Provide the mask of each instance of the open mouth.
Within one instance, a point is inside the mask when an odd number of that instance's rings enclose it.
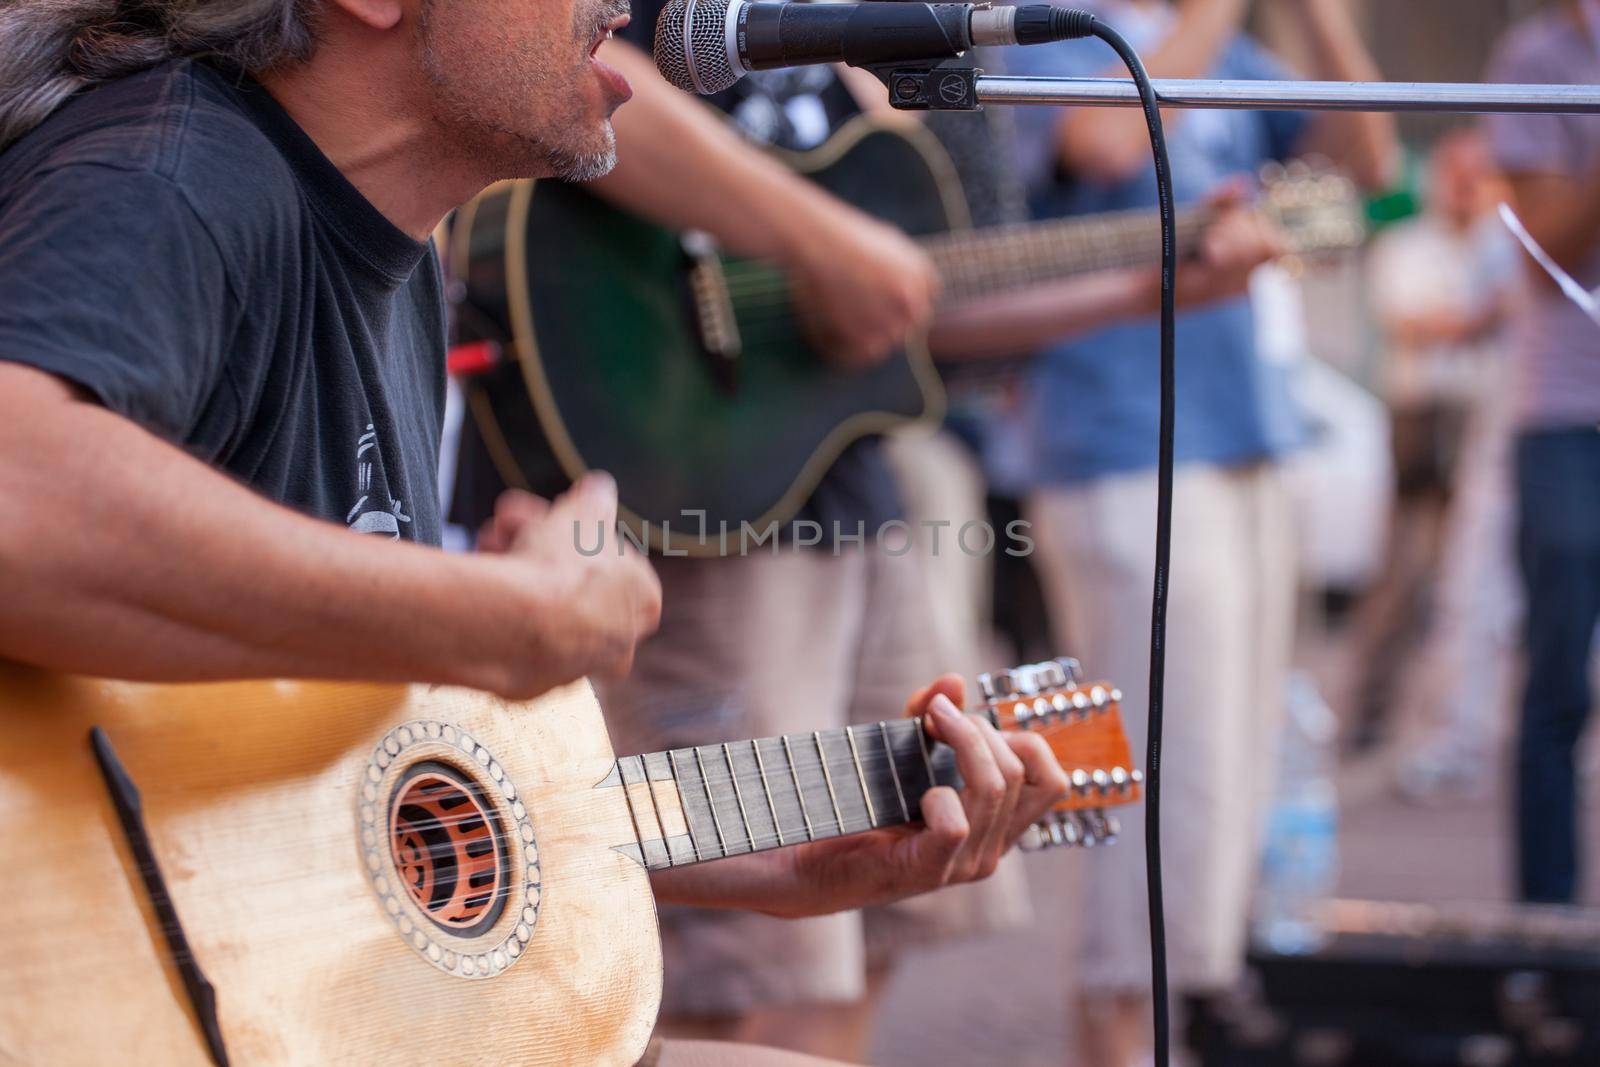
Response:
[[[628,25],[631,17],[627,14],[623,14],[612,19],[600,27],[592,41],[589,51],[590,58],[594,58],[600,46],[606,41],[611,39],[615,33]]]

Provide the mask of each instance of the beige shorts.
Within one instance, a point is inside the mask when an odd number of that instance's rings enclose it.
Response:
[[[625,754],[873,722],[902,715],[908,696],[953,666],[928,631],[934,608],[915,553],[896,558],[879,549],[783,549],[774,556],[769,547],[741,559],[655,559],[665,592],[661,630],[641,647],[630,677],[597,685],[618,752]],[[895,948],[937,938],[1011,928],[1030,917],[1020,873],[1009,860],[992,879],[884,908],[792,921],[745,913],[674,907],[660,909],[666,971],[663,1015],[720,1019],[767,1007],[857,1000],[864,992],[867,968],[889,960]]]
[[[1193,465],[1180,470],[1176,481],[1164,738],[1162,836],[1169,961],[1174,989],[1200,993],[1233,985],[1241,968],[1265,804],[1270,791],[1291,651],[1295,592],[1293,541],[1288,501],[1275,469],[1264,466],[1230,470]],[[1125,692],[1124,717],[1141,764],[1147,737],[1148,660],[1156,491],[1154,474],[1135,474],[1038,494],[1029,504],[1039,570],[1059,639],[1082,660],[1089,675],[1114,680]],[[1147,989],[1150,977],[1142,809],[1123,814],[1124,838],[1113,848],[1098,851],[1085,869],[1080,980],[1088,991],[1119,992]]]

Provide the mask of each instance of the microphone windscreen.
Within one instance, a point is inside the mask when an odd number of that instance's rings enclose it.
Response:
[[[735,69],[728,55],[727,36],[728,0],[672,0],[662,10],[656,25],[653,54],[658,71],[673,85],[686,92],[710,95],[729,89],[744,73]]]

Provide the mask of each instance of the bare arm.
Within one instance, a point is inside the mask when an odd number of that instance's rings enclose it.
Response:
[[[1076,108],[1063,111],[1056,133],[1063,168],[1070,172],[1098,182],[1118,182],[1138,173],[1150,163],[1150,145],[1147,127],[1138,111],[1103,108]],[[1153,78],[1197,78],[1209,71],[1231,39],[1238,34],[1249,0],[1179,0],[1176,4],[1178,23],[1159,48],[1144,59]],[[1184,120],[1180,112],[1166,112],[1165,119],[1169,127]],[[1106,71],[1112,76],[1125,76],[1126,70],[1119,65]]]
[[[1160,270],[1118,271],[1077,277],[941,309],[929,339],[935,356],[946,361],[1027,356],[1045,344],[1122,322],[1157,315],[1160,308]],[[1222,213],[1209,228],[1194,258],[1179,269],[1177,294],[1180,307],[1201,306],[1244,293],[1252,270],[1286,251],[1282,233],[1247,204],[1243,188],[1225,188],[1211,202]]]
[[[604,518],[604,486],[566,500],[537,545],[529,538],[500,555],[456,556],[412,544],[363,537],[273,504],[128,421],[83,398],[65,381],[21,365],[0,362],[0,588],[0,656],[66,671],[163,681],[276,676],[457,683],[517,696],[531,695],[594,670],[627,662],[636,633],[654,624],[653,577],[606,572],[573,550],[569,514]],[[590,595],[604,597],[621,616],[610,626],[597,623],[581,606]]]
[[[1363,187],[1370,190],[1384,189],[1393,183],[1399,163],[1398,133],[1394,116],[1380,113],[1326,112],[1316,116],[1304,146],[1308,152],[1324,155],[1341,165]],[[1298,11],[1313,57],[1312,77],[1335,81],[1377,81],[1382,76],[1362,41],[1345,0],[1293,0],[1287,6]]]
[[[598,193],[627,210],[674,229],[702,229],[736,254],[774,261],[789,270],[801,308],[825,353],[848,362],[868,362],[888,355],[911,330],[927,325],[938,283],[934,268],[920,249],[903,234],[828,194],[741,138],[727,121],[662,79],[644,53],[622,41],[610,41],[602,49],[603,60],[623,71],[634,85],[634,98],[614,118],[618,144],[618,167],[592,186]]]
[[[1046,344],[1153,312],[1158,306],[1151,296],[1159,291],[1159,274],[1153,280],[1148,272],[1110,272],[1059,281],[943,308],[938,312],[928,341],[934,357],[947,361],[1014,358],[1029,355]]]

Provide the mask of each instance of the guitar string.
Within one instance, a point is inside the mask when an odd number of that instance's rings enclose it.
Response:
[[[1068,266],[1056,264],[1041,270],[1030,264],[1016,264],[991,272],[944,269],[939,272],[949,300],[973,299],[995,292],[1104,271],[1134,269],[1146,264],[1143,254],[1119,260],[1106,256]],[[772,279],[752,281],[747,287],[736,291],[731,283],[726,289],[737,325],[743,330],[753,326],[765,326],[770,321],[779,325],[805,325],[825,317],[821,312],[796,312],[796,297],[791,280],[777,273]]]
[[[1069,261],[1093,261],[1098,249],[1123,247],[1127,243],[1147,236],[1160,245],[1159,219],[1135,210],[1126,220],[1088,223],[1077,220],[1063,220],[1060,227],[1032,223],[934,235],[921,238],[917,242],[932,256],[994,256],[997,251],[1002,259],[1030,258],[1041,253],[1055,257],[1064,248],[1076,253],[1083,249],[1082,257],[1066,256]],[[1201,208],[1188,213],[1179,223],[1180,231],[1203,230],[1217,220],[1215,209]],[[722,261],[724,272],[752,267],[768,267],[760,261],[738,259]]]
[[[740,822],[746,829],[742,840],[734,837],[732,844],[737,851],[719,846],[722,855],[705,856],[710,844],[701,845],[688,823],[688,812],[684,812],[685,826],[693,846],[696,863],[737,856],[778,847],[802,844],[812,840],[831,839],[875,830],[906,826],[915,820],[896,816],[890,811],[881,821],[868,814],[866,822],[857,824],[850,818],[833,819],[821,818],[810,821],[809,828],[795,827],[789,830],[781,825],[781,816],[770,808],[774,833],[757,833],[749,824],[747,815],[742,815]],[[597,857],[564,865],[560,877],[542,876],[540,886],[558,885],[578,875],[586,876],[609,865],[610,857]],[[501,895],[524,891],[522,883],[517,880],[505,883],[504,894],[499,890],[492,890],[487,904],[492,904]],[[1111,808],[1133,799],[1127,796],[1124,801],[1106,797],[1102,808]],[[643,858],[645,843],[665,841],[660,837],[647,837],[637,841]],[[1019,828],[1007,828],[1009,838],[1013,829],[1019,837],[1034,820],[1030,820]],[[128,865],[141,874],[151,869],[147,864],[136,863]],[[719,777],[711,781],[714,787],[723,785],[727,778]],[[281,881],[294,880],[298,875],[289,872]],[[455,851],[450,846],[439,846],[449,852]],[[809,782],[805,784],[808,790],[817,783]],[[167,930],[166,923],[153,924]],[[686,866],[681,863],[669,866]]]
[[[910,827],[916,820],[890,816],[882,820],[855,824],[850,820],[819,819],[811,821],[809,838],[806,830],[799,827],[781,834],[749,832],[732,840],[730,849],[716,846],[721,855],[706,855],[711,843],[699,844],[696,835],[688,834],[694,854],[692,861],[644,868],[647,872],[676,869],[780,848],[843,838],[877,830]],[[585,879],[614,865],[614,860],[609,854],[615,849],[605,849],[603,855],[592,855],[573,863],[564,864],[559,874],[542,869],[538,887],[543,891],[581,877]],[[512,878],[488,893],[481,907],[491,907],[502,898],[525,893],[526,887],[520,879]],[[182,933],[186,940],[196,928],[193,924],[185,926],[181,913],[176,924],[160,920],[145,922],[145,928],[158,930],[164,934]],[[1007,850],[1037,820],[1030,820],[1020,826],[1007,827]],[[167,947],[161,954],[175,961],[195,960],[194,952],[178,953]],[[160,868],[142,863],[129,863],[125,868],[142,875]],[[300,880],[299,873],[290,873],[279,879],[256,880],[256,887],[276,881]],[[478,955],[494,950],[492,946],[462,952],[467,955]],[[638,843],[643,857],[643,844],[664,842],[664,838],[648,838]],[[296,899],[307,900],[313,894],[303,893]],[[436,931],[435,936],[450,936],[447,931]],[[438,944],[448,948],[450,943],[440,940]],[[174,908],[181,906],[174,898]]]
[[[861,783],[855,774],[856,757],[828,755],[827,774],[823,773],[822,760],[796,761],[795,769],[802,777],[802,788],[809,794],[823,792],[828,774],[842,780],[855,780],[859,789]],[[758,786],[765,781],[789,781],[784,771],[774,771],[765,776],[758,771],[739,770],[733,777],[725,773],[709,773],[703,778],[651,779],[651,783],[673,783],[695,789],[704,780],[716,791],[731,788],[734,778],[742,785]],[[875,785],[887,792],[886,780],[875,773],[892,762],[898,767],[909,767],[918,779],[927,777],[919,756],[891,755],[881,752],[860,752],[859,760],[863,773],[871,769],[875,776],[869,786]],[[930,748],[936,775],[959,770],[952,757],[953,749],[936,741]],[[422,829],[441,829],[481,820],[481,814],[471,813],[426,821]],[[248,820],[248,829],[257,832],[273,829],[278,826],[302,823],[301,817],[264,821]],[[1121,798],[1116,787],[1090,786],[1101,791],[1099,798],[1109,802]],[[811,734],[790,735],[803,740],[808,752],[815,747]],[[720,756],[720,744],[696,746]],[[746,742],[729,743],[735,754],[750,744]],[[961,789],[955,782],[938,782],[927,789],[942,785]],[[693,745],[665,751],[693,752]],[[1079,765],[1069,769],[1090,772],[1090,766]],[[862,732],[863,739],[873,736],[871,726]],[[782,738],[763,738],[762,741],[780,742]],[[631,782],[628,787],[642,786],[645,782]],[[720,798],[726,803],[728,797],[723,793]],[[621,783],[609,788],[623,788]],[[643,759],[636,756],[622,759]],[[1093,770],[1107,770],[1097,766]]]
[[[828,753],[824,761],[816,758],[813,734],[809,732],[787,735],[789,740],[803,742],[806,759],[795,762],[795,770],[808,779],[804,784],[808,788],[823,786],[822,763],[826,763],[828,773],[840,778],[853,779],[858,757],[862,769],[876,772],[892,763],[898,768],[910,767],[917,778],[926,777],[917,751],[889,753],[879,741],[878,723],[854,725],[860,749],[857,755]],[[773,770],[763,775],[759,769],[738,770],[736,776],[739,784],[755,786],[766,780],[787,779],[788,758],[786,753],[781,764],[786,770]],[[616,764],[674,751],[692,753],[696,748],[717,756],[717,767],[722,767],[721,750],[724,744],[714,742],[696,746],[684,746],[643,754],[616,758]],[[1051,730],[1069,730],[1091,724],[1092,720],[1113,714],[1109,706],[1087,711],[1052,725]],[[950,754],[955,751],[942,742],[929,739],[929,755],[940,771],[959,770]],[[901,736],[892,740],[903,743],[916,735],[907,729],[920,723],[920,719],[900,719],[882,723]],[[464,824],[480,818],[476,811],[427,822],[426,826],[442,828]],[[738,761],[743,762],[752,743],[749,739],[725,743]],[[823,740],[836,746],[849,744],[839,727],[823,731]],[[1112,767],[1081,763],[1069,766],[1057,758],[1064,771],[1111,771]],[[714,787],[731,786],[732,779],[724,770],[704,776]],[[302,819],[295,817],[272,822],[256,822],[254,829],[269,829],[276,825],[299,823]],[[757,738],[754,743],[781,747],[784,736]],[[693,778],[652,778],[651,782],[698,782]],[[1045,731],[1013,729],[1004,732],[1029,733],[1045,738]],[[646,783],[636,781],[626,784],[637,787]]]
[[[1015,268],[1018,273],[1038,270],[1040,257],[1063,264],[1069,269],[1114,269],[1122,264],[1104,262],[1107,250],[1125,251],[1128,244],[1148,235],[1159,244],[1159,230],[1151,226],[1132,233],[1109,232],[1075,242],[1088,247],[1065,256],[1060,255],[1060,245],[1045,241],[1018,240],[1008,235],[987,236],[991,231],[980,231],[986,236],[978,238],[967,234],[957,235],[951,240],[930,239],[922,245],[934,258],[945,257],[955,260],[957,267],[967,257],[983,261],[985,269]],[[725,260],[721,265],[730,292],[746,292],[741,286],[750,285],[755,293],[769,291],[783,275],[771,264],[756,260]],[[1209,217],[1189,219],[1180,225],[1180,230],[1192,238],[1214,220]]]
[[[771,847],[805,843],[795,838],[825,836],[829,838],[869,831],[874,829],[908,825],[907,821],[888,811],[881,821],[867,814],[867,821],[857,826],[847,819],[836,820],[824,818],[811,821],[808,834],[798,826],[789,831],[781,825],[782,818],[775,809],[769,809],[774,828],[774,833],[755,833],[749,823],[747,814],[742,814],[740,822],[745,827],[744,841],[735,839],[732,845],[744,851],[730,851],[725,848],[721,849],[724,855],[710,858],[715,859],[766,850]],[[593,861],[565,865],[563,877],[542,879],[541,884],[555,885],[576,875],[599,869],[610,861],[597,858]],[[826,761],[830,768],[839,767],[845,774],[854,769],[855,759],[847,761],[829,758],[817,761],[816,770]],[[880,755],[870,753],[861,760],[863,766],[871,765],[875,768],[891,761],[891,753],[885,752]],[[707,776],[713,788],[725,788],[730,780],[730,775]],[[761,779],[760,773],[739,772],[738,777],[752,782]],[[647,837],[636,842],[641,850],[641,858],[645,843],[663,841],[661,837]],[[506,893],[522,891],[522,886],[519,882],[506,884]],[[697,841],[695,852],[697,863],[709,846],[700,846]],[[144,863],[128,865],[142,874],[150,869]],[[808,792],[816,785],[816,781],[808,781],[802,785]],[[809,780],[817,771],[808,768],[802,771]],[[890,725],[908,725],[914,720],[898,720]],[[685,829],[690,829],[688,820],[691,813],[684,811]],[[464,816],[451,822],[471,821],[475,816]],[[436,846],[443,851],[454,853],[453,846]],[[1106,807],[1117,806],[1111,798],[1106,798]],[[493,903],[498,891],[492,891],[489,903]],[[944,756],[949,749],[942,745],[940,755]],[[258,828],[263,824],[253,823],[246,828]],[[298,876],[290,874],[281,880],[290,880]],[[428,853],[433,856],[435,846],[429,846]],[[655,828],[665,830],[658,820]],[[447,820],[440,820],[436,825],[444,825]],[[691,829],[690,831],[691,841],[696,840]],[[176,956],[169,950],[165,955]],[[161,926],[165,931],[165,924],[153,924]],[[863,782],[863,793],[867,789]],[[761,740],[780,740],[774,738]],[[283,820],[297,822],[301,820]]]

